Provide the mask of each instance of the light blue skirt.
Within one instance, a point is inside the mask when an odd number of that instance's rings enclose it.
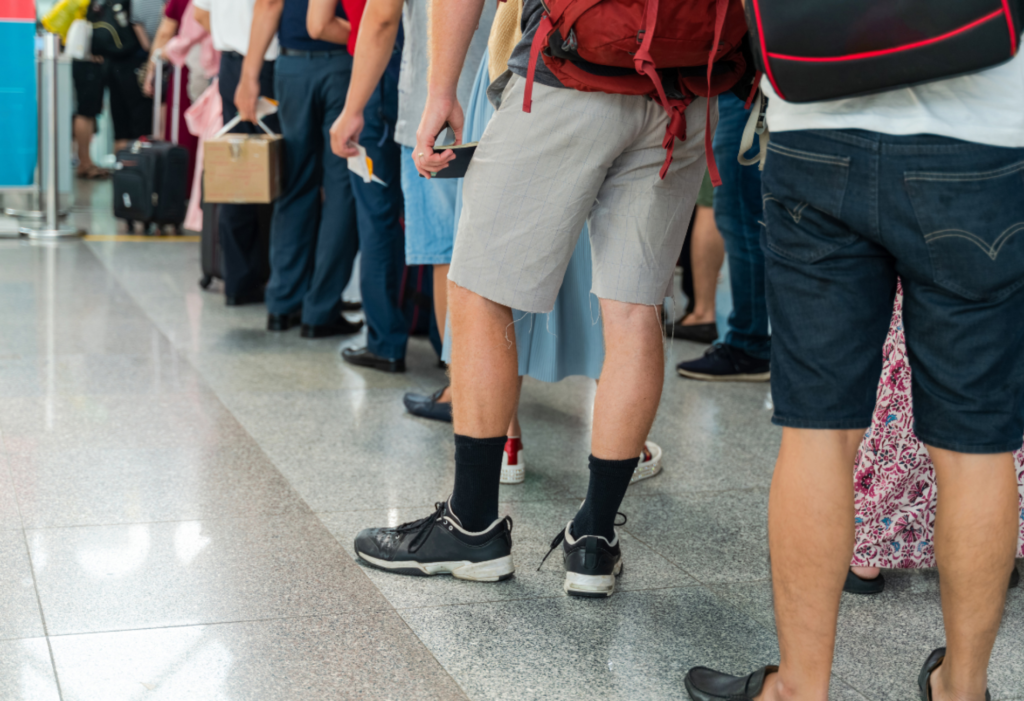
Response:
[[[571,375],[584,375],[598,380],[604,357],[603,337],[598,298],[590,292],[592,277],[591,249],[588,228],[584,226],[569,264],[553,310],[545,315],[513,310],[520,375],[554,383]],[[489,78],[486,52],[477,73],[472,95],[465,111],[464,142],[478,141],[495,110],[486,96]],[[455,204],[455,227],[457,232],[462,206],[462,183],[460,179]],[[442,357],[448,362],[450,356],[450,326],[446,330]]]

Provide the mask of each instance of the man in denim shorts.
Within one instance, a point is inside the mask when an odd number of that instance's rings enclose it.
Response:
[[[785,428],[769,501],[769,529],[776,617],[782,664],[736,678],[701,667],[690,671],[685,685],[695,701],[732,700],[828,699],[840,596],[854,549],[854,499],[851,468],[865,429],[870,425],[898,276],[902,280],[904,329],[913,378],[915,429],[934,461],[939,491],[934,545],[940,574],[946,645],[932,652],[919,676],[910,670],[892,698],[939,701],[987,699],[987,667],[999,627],[1018,540],[1019,502],[1012,451],[1020,447],[1024,418],[1024,54],[981,73],[863,98],[798,105],[785,103],[766,86],[770,101],[768,121],[773,133],[763,177],[767,295],[772,327],[772,387],[776,423]],[[1013,696],[1020,684],[993,693]]]
[[[455,485],[451,498],[424,520],[394,529],[370,529],[358,534],[354,548],[363,559],[379,567],[407,574],[449,573],[475,581],[496,581],[513,575],[509,521],[498,517],[498,489],[505,435],[519,396],[518,365],[511,308],[542,313],[551,311],[583,223],[588,222],[593,252],[593,293],[600,298],[606,353],[594,407],[590,486],[585,503],[562,533],[566,571],[564,590],[572,596],[610,596],[623,563],[613,520],[633,473],[659,404],[664,372],[660,311],[706,167],[704,149],[706,100],[696,99],[685,112],[687,140],[674,143],[674,158],[663,179],[658,176],[667,156],[663,147],[668,118],[663,108],[646,97],[575,91],[562,86],[538,58],[531,113],[523,111],[530,47],[544,8],[540,0],[525,0],[523,12],[523,37],[511,56],[498,111],[487,126],[465,178],[462,212],[449,277],[455,441]],[[455,95],[459,71],[484,0],[448,0],[433,4],[430,90],[414,153],[420,173],[427,177],[445,167],[454,154],[433,152],[434,139],[447,121],[461,137],[463,114]],[[717,120],[715,103],[709,113]]]

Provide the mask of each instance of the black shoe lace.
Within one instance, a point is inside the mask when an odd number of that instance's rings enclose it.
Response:
[[[545,555],[537,569],[539,572],[545,562],[551,554],[565,539],[565,527],[555,536],[550,545],[550,548],[546,555]],[[628,517],[622,512],[617,512],[617,516],[622,518],[621,522],[616,522],[612,525],[616,527],[624,526],[628,522]]]
[[[432,531],[434,526],[443,516],[445,509],[445,502],[437,502],[435,505],[435,512],[424,518],[414,521],[402,524],[393,529],[395,533],[402,534],[417,532],[409,546],[409,553],[415,553],[426,541]]]

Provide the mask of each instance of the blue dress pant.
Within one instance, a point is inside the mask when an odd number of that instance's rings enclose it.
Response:
[[[281,195],[277,201],[271,231],[270,253],[271,275],[266,291],[266,306],[271,314],[287,314],[301,307],[303,324],[325,325],[340,315],[341,295],[349,280],[359,244],[355,202],[346,161],[333,155],[330,149],[329,129],[343,108],[351,74],[352,58],[343,50],[335,54],[318,56],[279,56],[274,78],[284,145]]]
[[[262,292],[268,273],[267,269],[266,250],[260,243],[260,217],[269,217],[268,211],[273,205],[233,204],[218,204],[218,231],[223,259],[222,271],[224,276],[226,297],[240,299],[257,296]],[[223,52],[220,57],[219,85],[224,123],[236,117],[237,110],[234,104],[234,95],[240,76],[243,56],[233,52]],[[273,81],[275,62],[265,62],[260,75],[261,95],[274,98]],[[232,129],[232,133],[262,133],[258,126],[243,121]],[[277,117],[272,115],[265,122],[270,129],[278,131]]]
[[[719,96],[719,121],[714,140],[715,159],[723,182],[714,192],[715,221],[724,241],[728,257],[733,309],[729,317],[725,343],[737,348],[758,359],[769,360],[771,345],[765,283],[765,261],[760,242],[762,213],[761,174],[756,166],[741,166],[737,160],[743,130],[749,115],[742,100],[729,92]]]

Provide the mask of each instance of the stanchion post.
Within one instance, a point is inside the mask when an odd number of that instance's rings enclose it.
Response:
[[[60,163],[58,125],[58,62],[60,54],[60,36],[47,32],[43,37],[43,73],[49,97],[44,122],[45,126],[44,139],[47,145],[49,161],[46,173],[44,224],[42,228],[22,227],[21,232],[34,239],[52,239],[79,235],[75,229],[61,227],[58,213],[59,189],[58,171]]]

